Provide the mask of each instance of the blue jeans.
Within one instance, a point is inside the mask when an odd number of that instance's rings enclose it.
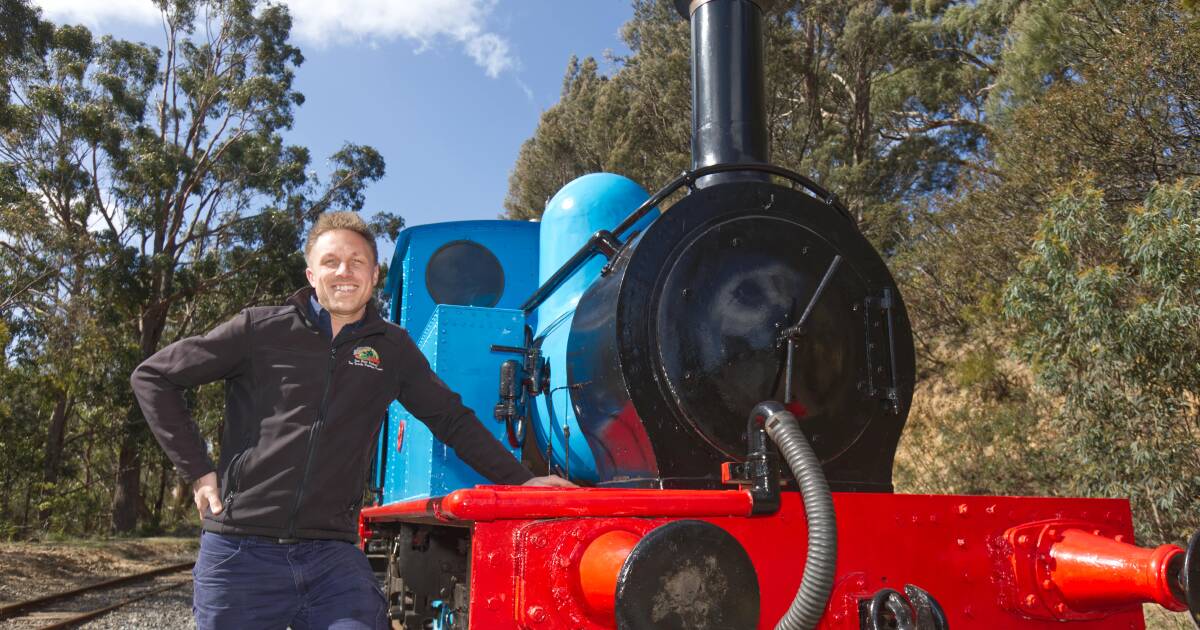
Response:
[[[315,540],[291,544],[280,544],[264,538],[228,536],[203,531],[198,557],[193,572],[195,585],[193,611],[198,630],[284,629],[383,630],[388,628],[386,600],[376,581],[365,555],[353,544],[341,541]]]

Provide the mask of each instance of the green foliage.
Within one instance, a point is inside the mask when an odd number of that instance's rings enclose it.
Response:
[[[898,491],[917,493],[1028,495],[1061,494],[1060,480],[1068,464],[1057,453],[1057,447],[1048,426],[1038,419],[1045,414],[1034,401],[1020,398],[983,399],[971,395],[969,389],[961,390],[957,396],[949,396],[924,387],[920,393],[925,399],[915,407],[910,416],[897,458],[894,481]]]
[[[1177,541],[1188,534],[1200,503],[1200,453],[1195,446],[1200,435],[1200,365],[1194,359],[1200,355],[1200,205],[1200,183],[1189,181],[1155,188],[1140,207],[1113,207],[1091,181],[1068,187],[1051,206],[1018,275],[1009,282],[1008,313],[1021,331],[1015,349],[1035,368],[1039,385],[1064,401],[1054,417],[1061,424],[1065,450],[1080,465],[1069,472],[1073,487],[1087,494],[1133,497],[1148,539]]]
[[[1200,172],[1200,80],[1193,63],[1200,55],[1200,22],[1193,2],[1089,0],[918,0],[906,2],[858,1],[773,2],[765,19],[768,124],[773,161],[818,179],[848,202],[866,234],[885,252],[914,322],[922,381],[895,470],[898,487],[919,491],[1133,496],[1144,540],[1177,542],[1195,520],[1196,418],[1195,350],[1197,239],[1187,219],[1192,185],[1179,182]],[[620,172],[653,189],[689,165],[690,111],[688,27],[666,0],[638,0],[623,34],[632,54],[607,61],[570,61],[560,102],[545,112],[512,171],[506,209],[512,218],[535,218],[559,187],[578,175],[597,170]],[[1077,184],[1082,174],[1093,173],[1090,187]]]
[[[44,23],[29,3],[6,0],[0,9],[4,32],[21,36],[6,45],[0,108],[0,235],[0,319],[6,328],[6,376],[16,384],[7,391],[27,391],[20,404],[0,411],[15,456],[0,461],[0,472],[22,502],[0,502],[0,522],[17,522],[19,533],[101,531],[110,514],[116,531],[157,530],[191,514],[165,504],[174,475],[149,436],[127,384],[131,369],[165,343],[204,331],[248,305],[279,301],[303,282],[299,240],[307,223],[325,210],[363,208],[365,187],[385,174],[384,158],[372,147],[347,144],[332,156],[333,169],[325,181],[309,173],[309,150],[285,144],[282,137],[303,97],[292,85],[302,54],[288,39],[292,21],[284,5],[251,0],[210,3],[197,0],[160,0],[165,29],[161,48],[94,35],[85,27]],[[200,396],[192,407],[206,435],[216,436],[221,397]],[[390,213],[378,219],[382,228],[394,232],[404,221]]]
[[[926,3],[919,11],[877,1],[857,0],[853,2],[777,2],[765,18],[768,129],[773,161],[817,178],[836,191],[857,215],[865,232],[887,250],[907,232],[908,203],[921,196],[950,188],[960,170],[974,168],[988,131],[982,117],[987,81],[996,70],[985,60],[994,54],[998,24],[962,20],[962,10],[945,3]],[[689,27],[667,0],[634,1],[634,17],[621,31],[633,54],[612,60],[617,70],[607,77],[594,60],[570,61],[560,102],[545,112],[534,135],[524,145],[511,176],[506,208],[511,218],[539,217],[548,198],[569,180],[590,171],[618,171],[653,189],[690,165]]]

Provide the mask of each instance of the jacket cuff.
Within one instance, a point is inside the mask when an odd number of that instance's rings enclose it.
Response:
[[[186,469],[178,466],[176,469],[185,482],[190,485],[200,478],[212,472],[216,472],[210,461],[205,461],[190,465]]]

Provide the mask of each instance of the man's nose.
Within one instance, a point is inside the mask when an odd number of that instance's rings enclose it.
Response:
[[[339,264],[336,270],[336,274],[340,276],[349,275],[350,271],[349,264],[344,262]]]

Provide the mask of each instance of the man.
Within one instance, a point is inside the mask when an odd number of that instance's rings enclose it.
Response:
[[[390,402],[397,399],[478,472],[497,484],[573,485],[555,476],[535,478],[494,438],[435,374],[405,330],[380,318],[370,299],[379,274],[375,239],[361,218],[351,212],[320,215],[305,243],[309,287],[294,294],[283,307],[251,307],[207,334],[173,343],[136,368],[130,380],[146,418],[162,447],[192,486],[203,529],[195,576],[194,612],[198,628],[387,628],[386,604],[363,553],[356,547],[356,526],[374,437]],[[215,471],[182,396],[187,388],[219,380],[226,381],[226,414],[219,465]]]

